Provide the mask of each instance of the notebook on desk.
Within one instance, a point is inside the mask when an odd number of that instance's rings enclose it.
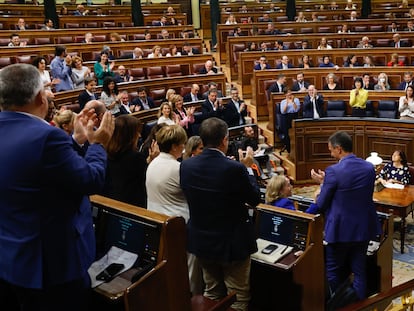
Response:
[[[293,250],[293,247],[282,244],[280,244],[259,238],[257,241],[258,250],[256,253],[252,254],[252,258],[256,259],[270,263],[275,263],[288,254]],[[271,246],[274,245],[276,246],[273,246],[274,250],[270,253],[266,253],[266,249],[270,246]]]

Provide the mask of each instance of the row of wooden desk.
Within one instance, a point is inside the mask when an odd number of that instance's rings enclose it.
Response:
[[[154,27],[147,26],[133,27],[122,27],[88,28],[90,27],[82,28],[59,29],[48,30],[30,29],[22,31],[10,30],[0,30],[0,40],[6,39],[9,40],[11,35],[12,34],[17,32],[22,40],[27,40],[29,44],[37,38],[48,38],[51,43],[61,44],[64,43],[81,43],[84,39],[85,33],[90,32],[94,36],[106,39],[100,41],[109,41],[109,34],[115,32],[124,37],[124,40],[139,40],[139,37],[147,32],[151,33],[151,38],[156,39],[158,34],[160,34],[162,29],[166,29],[172,37],[178,39],[182,37],[183,33],[188,32],[194,37],[194,33],[195,31],[193,25],[186,25],[182,26],[176,26]]]
[[[381,67],[365,68],[361,67],[359,68],[341,68],[337,71],[326,68],[315,68],[306,70],[294,69],[284,70],[287,82],[287,87],[291,87],[296,79],[298,73],[304,73],[304,77],[307,82],[314,85],[318,92],[324,96],[325,103],[330,100],[343,100],[346,104],[346,108],[345,115],[351,115],[351,108],[349,104],[349,93],[353,86],[355,77],[362,77],[363,74],[368,73],[371,78],[371,83],[375,84],[378,76],[382,72],[387,73],[388,81],[392,86],[392,90],[384,91],[378,91],[370,90],[368,100],[372,101],[374,112],[377,112],[378,100],[391,100],[398,101],[400,96],[404,95],[404,91],[397,90],[398,85],[403,81],[404,72],[411,71],[414,67],[406,67],[403,69],[400,67]],[[268,71],[254,71],[253,94],[252,104],[256,107],[257,114],[252,116],[259,120],[269,120],[268,128],[272,131],[274,127],[275,105],[285,98],[284,93],[269,93],[268,88],[276,81],[276,77],[281,72],[277,70],[272,70]],[[326,83],[326,77],[329,73],[333,73],[336,77],[341,90],[323,90],[323,87]],[[295,92],[294,94],[302,104],[307,92]]]
[[[33,6],[35,5],[9,4],[5,4],[3,2],[0,6],[0,14],[15,15],[40,16],[44,15],[44,5]],[[110,5],[101,3],[103,4],[89,5],[84,5],[85,9],[93,12],[100,8],[103,14],[108,15],[131,15],[131,5]],[[171,3],[167,4],[163,3],[158,3],[144,4],[144,2],[141,6],[142,11],[147,14],[150,13],[165,14],[167,10],[167,7],[172,7],[176,13],[181,13],[181,5],[176,3]],[[64,5],[68,10],[69,14],[73,14],[73,12],[77,10],[77,5],[57,3],[56,6],[58,15],[60,11]]]
[[[323,224],[322,217],[260,204],[255,214],[257,238],[267,239],[271,236],[269,243],[282,243],[294,249],[285,256],[273,263],[260,259],[252,259],[251,278],[251,289],[252,299],[249,309],[254,311],[275,310],[298,310],[321,311],[325,309],[325,286],[323,244]],[[187,273],[185,245],[185,223],[181,217],[168,217],[120,202],[94,195],[91,199],[96,217],[96,223],[98,250],[106,249],[110,246],[105,244],[108,240],[113,242],[115,246],[121,236],[128,236],[128,241],[132,241],[130,234],[138,234],[135,239],[139,243],[146,239],[142,251],[138,250],[140,260],[134,269],[123,273],[112,281],[101,285],[95,289],[97,306],[102,310],[123,310],[133,298],[129,289],[135,287],[131,283],[131,275],[145,262],[151,262],[153,266],[164,265],[165,282],[153,284],[153,288],[145,288],[148,299],[156,299],[158,293],[168,300],[169,310],[186,311],[194,310],[189,307],[190,296]],[[367,257],[368,273],[368,292],[372,294],[385,291],[391,288],[392,251],[392,229],[390,216],[384,215],[380,218],[384,233],[379,241],[380,247],[376,253]],[[123,226],[124,233],[108,227],[108,221],[116,227],[118,222],[129,223]],[[134,230],[135,226],[142,227],[145,232]],[[119,236],[108,236],[107,230]],[[133,248],[136,246],[128,244],[122,248]],[[285,234],[271,234],[279,230]],[[279,225],[274,227],[273,222]]]

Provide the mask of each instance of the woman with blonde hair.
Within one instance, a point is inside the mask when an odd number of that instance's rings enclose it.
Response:
[[[71,76],[74,86],[75,89],[83,89],[85,86],[85,78],[90,76],[91,72],[91,71],[88,67],[83,65],[83,61],[81,57],[77,56],[73,56],[72,59],[72,72]]]
[[[176,120],[176,123],[180,125],[185,129],[188,136],[191,136],[192,132],[191,129],[190,124],[194,123],[195,119],[194,118],[195,107],[193,106],[187,109],[184,108],[183,101],[183,97],[180,95],[172,95],[171,100],[173,111],[175,115]]]
[[[390,86],[388,82],[388,75],[387,77],[386,73],[383,72],[378,75],[378,81],[376,85],[374,86],[374,90],[379,91],[385,91],[390,89]]]
[[[266,204],[269,204],[275,206],[292,210],[296,210],[293,202],[289,198],[292,194],[292,187],[289,180],[286,176],[282,175],[274,175],[270,180],[267,185],[266,189],[265,198]]]
[[[163,103],[162,103],[159,109],[158,116],[158,120],[157,122],[158,124],[165,123],[168,125],[172,125],[176,124],[176,118],[169,103],[165,102]]]
[[[148,56],[148,58],[158,58],[162,57],[161,47],[159,45],[155,45],[152,49],[152,54],[151,52]]]
[[[183,154],[183,160],[185,160],[194,156],[200,155],[203,150],[203,143],[201,139],[201,137],[196,135],[197,136],[191,136],[188,140],[185,146],[185,150]]]
[[[61,110],[57,111],[53,119],[54,124],[55,123],[56,127],[60,128],[65,131],[68,135],[72,135],[74,128],[74,121],[76,114],[71,110],[67,109],[65,110]]]

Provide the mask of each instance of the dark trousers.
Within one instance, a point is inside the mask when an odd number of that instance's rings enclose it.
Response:
[[[366,297],[367,278],[366,263],[366,254],[368,245],[368,241],[363,242],[334,243],[326,245],[325,251],[326,261],[326,269],[327,277],[331,291],[335,292],[338,288],[349,276],[352,272],[354,274],[353,287],[359,298],[360,299],[365,299]]]
[[[89,308],[88,304],[90,291],[90,281],[89,276],[87,273],[84,278],[61,284],[50,287],[46,289],[33,289],[17,286],[0,279],[0,301],[2,301],[2,309],[10,311],[76,311],[87,311]]]
[[[352,108],[352,116],[355,117],[365,117],[366,115],[366,109],[356,108]]]

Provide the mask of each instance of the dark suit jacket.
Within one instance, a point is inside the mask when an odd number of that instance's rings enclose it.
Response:
[[[247,108],[245,108],[240,114],[234,103],[231,99],[225,106],[223,113],[223,117],[225,121],[228,125],[230,127],[237,126],[245,124],[245,122],[244,117],[247,116]],[[243,103],[242,99],[240,102],[239,100],[239,105]],[[240,115],[242,120],[242,124],[240,124]]]
[[[404,41],[400,40],[400,47],[409,47],[409,45],[407,41]],[[395,47],[395,43],[392,41],[390,44],[391,47]]]
[[[317,200],[319,211],[325,213],[325,240],[329,243],[352,242],[359,242],[373,240],[380,231],[379,224],[373,200],[373,194],[375,178],[375,172],[372,164],[351,154],[343,158],[336,164],[330,166],[326,169],[324,181],[320,194]]]
[[[254,70],[262,70],[260,64],[256,64],[254,67]],[[266,68],[264,69],[271,69],[271,67],[267,62],[266,64]]]
[[[303,117],[306,118],[314,118],[314,116],[313,105],[311,101],[311,97],[307,94],[304,98],[303,105]],[[315,101],[316,107],[316,109],[320,117],[321,117],[325,116],[324,105],[324,100],[322,95],[317,95],[316,102]]]
[[[132,105],[139,105],[141,108],[141,110],[144,110],[144,107],[142,102],[140,98],[138,97],[133,100]],[[147,102],[150,108],[155,108],[155,106],[154,102],[152,98],[147,96]]]
[[[185,94],[183,98],[184,102],[192,102],[191,92],[186,94]],[[197,93],[197,98],[198,100],[202,100],[204,99],[202,95],[199,93]]]
[[[221,91],[222,90],[217,90],[217,98],[219,98],[223,97],[223,95]],[[208,91],[206,92],[204,92],[202,96],[202,99],[207,99],[208,97]]]
[[[117,200],[141,207],[146,207],[146,199],[147,201],[145,182],[145,177],[147,165],[146,158],[143,153],[130,150],[118,155],[113,159],[108,160],[106,180],[106,185],[104,195],[108,196]]]
[[[223,109],[221,108],[219,108],[216,110],[213,109],[212,105],[208,99],[206,99],[205,102],[202,103],[202,120],[209,118],[214,117],[222,118],[223,114]]]
[[[299,91],[300,89],[299,83],[297,82],[295,82],[292,86],[291,90],[294,91]],[[308,82],[304,81],[304,83],[303,83],[305,88],[307,89],[308,88],[310,84]]]
[[[273,93],[271,92],[278,93],[282,92],[284,91],[286,87],[283,85],[281,90],[276,82],[274,84],[269,87],[268,92],[269,93]]]
[[[93,228],[91,208],[88,195],[99,192],[104,184],[106,161],[106,152],[100,144],[90,145],[83,159],[73,149],[71,138],[65,132],[34,117],[14,112],[1,112],[0,117],[0,136],[10,138],[0,141],[0,160],[2,165],[0,177],[0,252],[0,278],[17,286],[40,289],[82,278],[95,258],[95,236]]]
[[[217,150],[205,148],[201,155],[183,161],[180,168],[180,183],[188,202],[191,216],[188,225],[188,248],[189,252],[201,258],[213,260],[219,262],[228,262],[245,259],[251,254],[257,250],[253,226],[249,218],[245,203],[255,206],[259,201],[259,192],[254,176],[249,176],[244,165],[239,162],[229,159]]]
[[[400,83],[398,87],[398,90],[405,90],[407,86],[407,82],[404,81]],[[412,81],[411,80],[408,84],[408,85],[412,85]]]
[[[199,74],[207,74],[207,70],[204,66],[199,72]],[[215,72],[213,73],[217,73],[218,71],[217,72],[217,68],[214,67],[213,66],[211,70]]]
[[[365,87],[365,85],[363,85],[363,88],[367,90],[374,90],[374,84],[373,83],[369,83],[368,87]]]
[[[99,98],[95,95],[93,98],[86,90],[83,90],[78,96],[78,100],[80,107],[80,109],[83,109],[85,105],[88,101],[93,100]]]
[[[192,53],[195,54],[200,54],[200,51],[196,48],[192,48]],[[181,53],[181,55],[188,55],[188,54],[187,52],[183,50]]]

